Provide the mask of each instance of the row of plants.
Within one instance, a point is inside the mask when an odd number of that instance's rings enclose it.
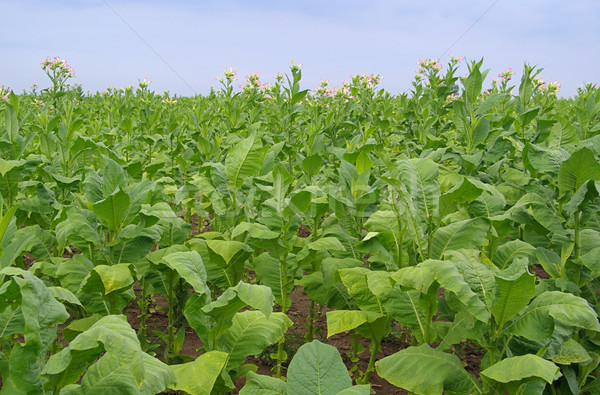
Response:
[[[205,96],[178,97],[152,92],[146,79],[137,87],[86,95],[66,82],[75,74],[65,61],[47,59],[41,65],[53,82],[52,89],[8,95],[0,103],[4,116],[0,123],[0,371],[3,393],[158,393],[169,389],[192,394],[225,393],[236,390],[235,380],[246,378],[240,393],[369,394],[374,373],[396,386],[418,394],[513,393],[517,394],[594,393],[599,390],[600,193],[600,89],[586,84],[574,98],[558,98],[556,84],[544,84],[538,68],[526,65],[518,86],[511,86],[512,72],[507,70],[485,92],[483,61],[468,63],[468,74],[459,78],[460,58],[452,58],[444,69],[438,60],[424,60],[409,94],[393,95],[377,87],[379,75],[358,75],[338,89],[324,84],[313,92],[301,89],[301,65],[266,86],[251,74],[240,90],[235,89],[236,73],[226,69],[221,88]],[[283,345],[293,321],[288,317],[294,289],[300,289],[311,299],[304,344],[292,356]],[[325,309],[327,337],[349,332],[353,340],[349,367],[344,364],[340,351],[315,339],[317,312]],[[164,300],[167,324],[163,331],[152,331],[147,322],[158,300]],[[273,370],[270,376],[257,374],[257,367],[246,359],[272,349]],[[467,371],[462,356],[466,344],[484,353],[475,375]],[[189,327],[202,344],[196,359],[181,352]],[[381,346],[396,337],[399,352],[380,358]],[[369,344],[370,357],[365,367],[356,363],[363,340]],[[140,330],[134,330],[123,311],[135,307]]]

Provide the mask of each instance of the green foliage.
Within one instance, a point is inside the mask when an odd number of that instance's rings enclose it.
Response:
[[[169,388],[193,394],[235,391],[235,380],[245,375],[247,382],[241,393],[369,393],[371,373],[414,393],[598,393],[600,312],[600,88],[587,84],[573,98],[558,98],[555,85],[541,82],[540,69],[526,64],[519,85],[512,87],[510,70],[489,86],[483,60],[469,62],[463,78],[458,57],[442,69],[438,60],[424,60],[409,93],[394,95],[376,88],[380,76],[354,76],[344,89],[321,87],[312,92],[301,87],[302,68],[295,64],[271,86],[258,86],[256,75],[239,93],[234,87],[235,72],[227,69],[222,89],[194,98],[152,93],[146,80],[132,88],[87,95],[65,83],[70,75],[66,63],[43,62],[54,86],[40,92],[8,95],[0,104],[0,334],[1,393],[97,393],[106,389],[126,393],[156,393]],[[306,341],[290,361],[284,345],[300,292],[309,296]],[[350,375],[335,348],[310,340],[325,332],[330,336],[352,336]],[[274,346],[274,377],[257,375],[247,358],[264,352]],[[381,344],[401,327],[400,352],[381,359]],[[482,355],[479,380],[464,369],[464,354],[472,350]],[[190,335],[200,339],[202,355],[185,355]],[[358,362],[366,340],[371,355],[366,368]],[[127,312],[136,333],[119,314]],[[318,319],[326,311],[327,331]]]

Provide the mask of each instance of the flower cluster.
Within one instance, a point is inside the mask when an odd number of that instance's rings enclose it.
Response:
[[[560,93],[561,85],[560,83],[556,81],[551,80],[547,83],[542,83],[539,88],[540,90],[541,91],[547,94],[556,95],[559,91]]]
[[[40,64],[42,68],[47,74],[52,73],[63,76],[65,80],[68,78],[74,78],[75,74],[74,69],[69,65],[65,59],[61,59],[57,56],[52,59],[48,57],[43,61]]]
[[[46,105],[44,101],[40,99],[35,98],[29,103],[36,107],[44,107]]]
[[[464,57],[458,56],[456,56],[451,53],[450,54],[450,62],[453,64],[457,64],[464,60]],[[440,60],[438,59],[437,59],[438,61]]]
[[[237,73],[231,66],[227,68],[226,68],[223,73],[225,77],[225,79],[217,77],[216,76],[216,80],[220,82],[222,84],[230,84],[234,81],[237,81]]]
[[[426,74],[426,72],[436,72],[442,69],[443,66],[440,59],[439,58],[435,59],[431,58],[433,59],[419,59],[419,60],[416,64],[420,66],[420,68],[417,72],[417,74],[421,74],[422,75]]]
[[[380,75],[375,73],[370,75],[366,73],[362,74],[356,74],[351,76],[352,80],[352,84],[354,87],[363,88],[370,90],[374,89],[381,81],[383,77]]]
[[[7,101],[11,92],[12,92],[11,89],[7,88],[6,89],[4,85],[0,85],[0,99],[4,100],[2,101]]]
[[[504,68],[502,73],[499,73],[498,76],[502,81],[503,82],[507,82],[511,80],[513,75],[516,73],[514,72],[513,72],[512,68],[507,68],[509,69]]]
[[[243,88],[245,90],[259,89],[260,88],[267,85],[266,82],[264,85],[260,80],[260,75],[257,71],[256,73],[251,73],[245,76],[246,82],[245,86],[241,84],[240,83],[239,88]]]
[[[167,96],[161,100],[161,102],[166,104],[173,105],[177,103],[178,102],[177,99],[173,98],[171,98]]]
[[[292,65],[290,69],[292,72],[292,73],[300,71],[300,70],[303,65],[303,63],[296,64],[292,59]]]
[[[350,84],[344,80],[342,87],[334,87],[329,85],[329,80],[321,79],[320,86],[313,90],[316,95],[322,97],[343,97],[347,100],[354,97],[350,95]]]
[[[145,78],[143,80],[139,79],[138,80],[138,84],[141,90],[142,89],[146,88],[153,82]]]
[[[446,103],[451,103],[455,101],[459,96],[457,93],[453,93],[447,96],[446,97]]]
[[[278,83],[282,83],[284,79],[284,75],[280,72],[279,72],[273,77]]]

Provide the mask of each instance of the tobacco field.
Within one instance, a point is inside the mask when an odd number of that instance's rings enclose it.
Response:
[[[2,87],[0,109],[0,394],[394,394],[600,394],[600,90],[593,83],[579,88],[576,97],[560,98],[557,83],[543,83],[539,68],[527,65],[519,82],[506,70],[491,85],[483,61],[466,63],[454,57],[444,66],[437,60],[424,60],[409,92],[395,95],[378,88],[379,75],[357,75],[338,89],[325,82],[313,91],[302,86],[300,64],[264,85],[255,73],[239,88],[235,71],[226,68],[219,87],[206,96],[182,97],[153,92],[145,79],[137,86],[84,94],[80,87],[68,84],[73,72],[64,60],[48,59],[41,65],[52,81],[51,88],[15,94]]]

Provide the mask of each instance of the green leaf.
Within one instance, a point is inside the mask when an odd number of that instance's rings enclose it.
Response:
[[[439,218],[440,220],[449,214],[457,210],[459,204],[470,203],[482,194],[483,190],[473,183],[467,178],[463,178],[462,181],[446,193],[439,197]]]
[[[376,362],[376,369],[379,376],[396,386],[420,394],[429,395],[445,393],[450,394],[464,394],[478,392],[479,384],[476,378],[465,370],[462,363],[458,357],[433,349],[429,345],[425,344],[417,347],[410,347],[382,359]]]
[[[189,394],[194,395],[210,395],[216,380],[225,366],[227,360],[228,354],[220,351],[210,351],[200,356],[191,362],[171,366],[177,378],[177,383],[169,388],[178,391],[184,391]]]
[[[408,159],[398,161],[397,168],[399,172],[400,180],[405,187],[417,208],[418,214],[423,221],[428,221],[438,209],[440,190],[438,180],[438,165],[430,159]]]
[[[334,310],[326,312],[327,322],[327,337],[330,337],[336,334],[352,330],[366,323],[371,323],[384,316],[384,315],[380,313],[360,311],[361,310]]]
[[[308,177],[312,177],[317,174],[323,163],[323,161],[320,155],[315,154],[305,157],[302,161],[302,169]]]
[[[455,265],[449,261],[427,260],[414,267],[410,267],[402,269],[392,275],[392,278],[401,285],[413,288],[424,294],[427,294],[431,285],[435,281],[448,292],[453,292],[458,299],[475,318],[483,322],[488,322],[490,315],[486,306],[476,293],[473,292],[464,278]]]
[[[345,251],[345,249],[341,242],[335,237],[322,237],[318,239],[309,243],[308,248],[315,251]]]
[[[552,361],[558,364],[567,365],[577,363],[584,365],[592,361],[592,358],[582,345],[572,338],[569,338],[566,342],[562,344],[559,353],[552,358]]]
[[[121,228],[124,217],[125,219],[130,202],[130,196],[119,188],[117,188],[113,193],[104,199],[97,202],[92,205],[92,210],[99,218],[103,220],[109,229],[116,232]]]
[[[118,390],[127,393],[134,393],[153,394],[162,391],[176,380],[172,370],[165,364],[143,352],[136,334],[127,322],[124,316],[109,315],[100,319],[88,329],[77,336],[68,346],[58,353],[51,356],[42,372],[42,376],[48,380],[59,389],[77,381],[80,375],[84,373],[88,364],[92,364],[81,380],[81,385],[72,389],[63,389],[64,393],[102,393],[108,388],[112,391]]]
[[[247,138],[242,140],[230,149],[225,160],[225,173],[228,179],[228,183],[235,188],[240,188],[245,179],[258,173],[261,169],[265,154],[265,151],[262,146],[261,140],[257,133],[254,133]]]
[[[195,251],[189,251],[185,252],[177,252],[169,254],[163,257],[162,260],[166,265],[177,272],[181,278],[182,278],[192,286],[197,293],[210,293],[207,283],[207,275],[200,255]]]
[[[356,169],[359,175],[373,167],[373,163],[369,157],[368,152],[365,150],[361,150],[356,160]]]
[[[529,244],[520,240],[512,240],[503,244],[497,248],[492,260],[493,262],[498,268],[503,269],[508,268],[515,258],[526,258],[530,259],[534,257],[535,252],[535,248]]]
[[[292,291],[294,287],[293,276],[293,271],[288,267],[287,279],[282,268],[283,263],[267,253],[263,253],[254,259],[253,265],[258,279],[265,285],[271,288],[275,297],[275,301],[279,304],[281,304],[284,294],[289,295]]]
[[[481,372],[482,375],[497,382],[504,383],[515,381],[519,381],[533,377],[542,379],[548,383],[551,383],[561,376],[560,369],[553,363],[533,354],[519,356],[506,358],[498,362]]]
[[[206,240],[206,244],[210,249],[221,257],[222,257],[226,264],[229,264],[232,259],[241,251],[252,252],[252,248],[245,244],[240,242],[227,240]]]
[[[250,371],[246,376],[246,384],[240,391],[240,395],[287,395],[287,383],[280,379],[255,373]]]
[[[435,259],[441,259],[446,251],[462,249],[466,249],[481,250],[485,241],[490,225],[488,218],[480,217],[456,222],[438,229],[433,238],[432,245],[432,252],[431,257]]]
[[[90,277],[85,282],[81,289],[85,292],[101,291],[105,296],[111,292],[123,289],[129,287],[135,282],[130,269],[129,264],[119,264],[114,266],[102,265],[96,266],[90,273]]]
[[[240,282],[234,287],[230,287],[214,301],[201,308],[202,312],[222,321],[226,321],[232,318],[237,311],[245,306],[249,306],[262,312],[268,318],[272,312],[274,296],[272,291],[269,287],[262,285]]]
[[[497,285],[496,290],[496,295],[491,312],[500,328],[528,305],[529,301],[536,295],[535,286],[535,277],[526,271],[522,275],[517,278],[503,278],[501,274],[497,275],[496,280]]]
[[[572,153],[570,157],[562,163],[558,176],[558,186],[562,196],[569,192],[575,192],[586,182],[590,180],[600,180],[600,164],[594,155],[593,151],[586,147],[584,147],[579,150]]]
[[[568,327],[576,327],[591,330],[596,332],[600,331],[600,326],[596,312],[591,308],[586,300],[571,294],[555,291],[546,291],[535,298],[523,312],[520,316],[513,320],[511,324],[505,328],[507,332],[518,336],[522,336],[530,340],[539,341],[546,339],[554,332],[555,320]]]
[[[338,392],[351,387],[352,383],[351,379],[339,353],[335,347],[334,347],[315,340],[300,347],[289,365],[287,383],[289,394],[308,395],[316,394],[331,395],[338,394]]]
[[[280,340],[284,335],[288,328],[292,325],[292,321],[283,313],[273,313],[267,318],[261,311],[244,311],[235,314],[231,327],[227,329],[221,337],[219,341],[218,349],[229,353],[229,357],[226,365],[226,370],[228,371],[241,365],[246,358],[251,355],[258,355],[270,345]]]

